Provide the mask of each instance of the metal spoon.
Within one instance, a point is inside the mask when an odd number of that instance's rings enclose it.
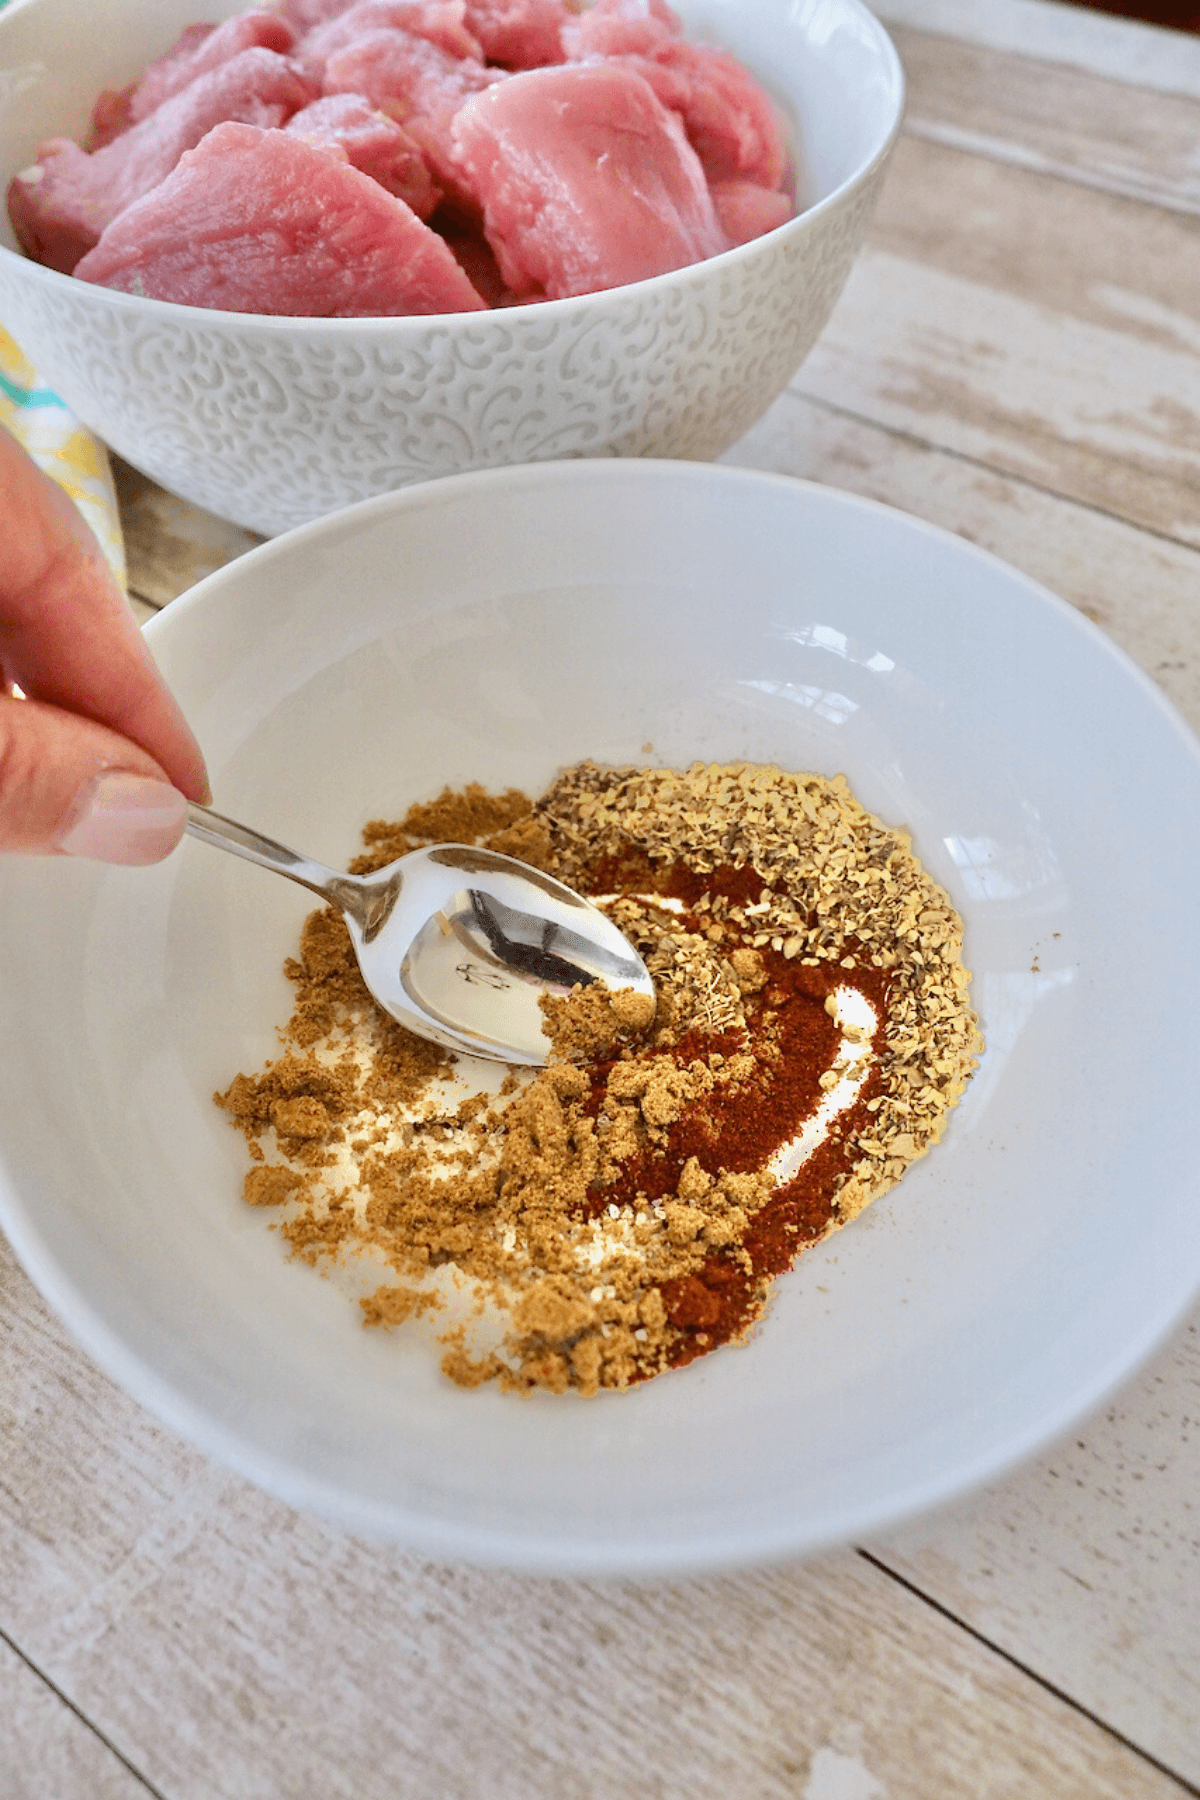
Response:
[[[462,845],[437,845],[411,852],[371,875],[359,877],[337,872],[196,803],[188,808],[188,834],[297,881],[343,911],[364,980],[377,1002],[409,1030],[454,1050],[517,1064],[544,1065],[550,1048],[538,1002],[543,994],[565,995],[574,985],[600,982],[612,989],[631,989],[653,997],[653,984],[644,963],[622,933],[592,904],[552,878],[507,856]]]

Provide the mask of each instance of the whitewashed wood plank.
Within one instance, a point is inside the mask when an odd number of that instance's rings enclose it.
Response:
[[[1200,1788],[1200,1321],[1192,1319],[1174,1348],[1103,1412],[1050,1454],[949,1517],[914,1528],[872,1549],[883,1561],[1055,1685],[1066,1685],[1075,1698]]]
[[[0,1793],[4,1800],[152,1800],[152,1792],[4,1641],[0,1640]]]
[[[1200,212],[1200,98],[1178,95],[1147,96],[1145,90],[1058,64],[894,25],[892,31],[909,83],[905,130],[909,135],[1189,214]]]
[[[290,1793],[354,1800],[650,1800],[947,1800],[1029,1800],[1169,1800],[1181,1785],[850,1551],[777,1571],[645,1587],[531,1580],[425,1565],[292,1512],[172,1441],[85,1363],[6,1255],[0,1258],[1,1398],[10,1420],[0,1493],[1,1622],[57,1685],[168,1800],[273,1800]]]
[[[997,554],[1071,602],[1098,624],[1157,681],[1195,730],[1200,731],[1200,552],[964,459],[835,412],[791,392],[722,460],[735,464],[817,480],[895,506],[947,528]]]
[[[823,336],[793,382],[794,390],[1182,540],[1200,545],[1200,258],[1194,221],[926,143],[902,140],[871,237]]]
[[[883,22],[940,34],[1001,51],[1013,51],[1049,62],[1063,64],[1155,92],[1187,94],[1200,99],[1200,41],[1182,33],[1045,0],[867,0]]]
[[[190,1495],[193,1484],[204,1494],[214,1478],[213,1467],[125,1398],[67,1339],[65,1332],[28,1283],[0,1235],[0,1571],[0,1629],[23,1644],[31,1610],[56,1620],[69,1616],[84,1594],[92,1593],[127,1567],[130,1549],[169,1530],[170,1507],[182,1507],[188,1518],[200,1509]],[[114,1465],[114,1439],[120,1448]]]
[[[155,611],[210,573],[262,541],[259,537],[171,494],[113,455],[113,471],[125,541],[130,597]]]

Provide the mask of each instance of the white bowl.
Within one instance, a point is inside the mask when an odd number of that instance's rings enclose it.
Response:
[[[312,901],[288,883],[192,842],[150,872],[10,859],[0,870],[0,1019],[8,1052],[0,1105],[0,1218],[30,1273],[91,1355],[167,1423],[284,1498],[431,1554],[545,1571],[669,1572],[779,1557],[862,1536],[996,1475],[1095,1406],[1177,1320],[1200,1286],[1194,1135],[1198,748],[1159,693],[1086,619],[966,543],[879,506],[790,480],[683,463],[559,463],[453,478],[380,499],[256,551],[173,604],[149,629],[154,649],[206,746],[219,806],[332,864],[353,853],[362,822],[471,779],[535,792],[573,760],[763,760],[847,777],[866,805],[913,830],[918,853],[961,908],[988,1050],[943,1142],[891,1193],[784,1277],[758,1336],[623,1395],[522,1399],[449,1386],[427,1342],[363,1331],[354,1304],[283,1249],[240,1196],[245,1147],[210,1098],[238,1070],[260,1067],[291,1004],[281,964]]]
[[[188,308],[95,287],[36,265],[16,253],[6,214],[0,227],[0,319],[78,416],[120,454],[169,489],[252,530],[274,534],[359,499],[451,472],[563,456],[713,457],[747,430],[785,386],[825,324],[861,243],[899,125],[904,81],[891,42],[860,0],[678,0],[691,35],[722,43],[758,73],[790,119],[807,211],[769,235],[700,265],[606,293],[488,313],[405,319],[327,320],[259,317]],[[81,31],[78,0],[12,0],[0,17],[0,175],[5,186],[50,134],[82,135],[99,88],[124,85],[194,17],[196,0],[104,0]],[[206,16],[229,16],[244,0],[214,0]]]

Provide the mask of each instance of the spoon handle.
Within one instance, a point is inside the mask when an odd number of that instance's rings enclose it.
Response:
[[[360,881],[301,855],[258,832],[196,803],[189,803],[186,829],[189,835],[288,877],[341,908],[356,913],[362,902]]]

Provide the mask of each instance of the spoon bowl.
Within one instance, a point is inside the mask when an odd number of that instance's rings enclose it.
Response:
[[[413,851],[372,874],[359,877],[335,871],[205,807],[189,805],[188,834],[293,879],[342,910],[365,983],[379,1005],[411,1031],[455,1051],[521,1065],[544,1066],[550,1050],[540,1000],[596,983],[654,997],[653,981],[635,948],[597,907],[557,880],[515,859],[485,849],[444,843]]]

